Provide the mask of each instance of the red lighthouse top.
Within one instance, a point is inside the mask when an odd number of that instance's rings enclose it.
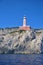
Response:
[[[21,27],[18,29],[23,30],[30,30],[31,28],[31,27],[26,25],[27,23],[27,19],[24,15],[23,22],[23,26],[19,26]]]

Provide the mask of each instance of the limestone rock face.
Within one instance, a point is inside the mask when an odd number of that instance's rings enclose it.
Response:
[[[1,30],[0,35],[0,53],[43,53],[43,30],[38,29],[40,30],[34,30],[36,29],[32,30],[34,29],[23,31],[25,30],[12,29],[3,29],[3,32],[1,28],[0,32]],[[7,32],[6,33],[6,31],[7,31]]]

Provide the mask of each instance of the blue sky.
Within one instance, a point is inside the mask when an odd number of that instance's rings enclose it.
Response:
[[[33,28],[43,28],[43,0],[0,0],[0,26],[1,28],[8,27],[15,27],[22,26],[23,18],[25,15],[27,18],[27,25],[29,25]]]

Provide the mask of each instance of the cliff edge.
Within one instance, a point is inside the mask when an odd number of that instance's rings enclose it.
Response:
[[[43,30],[39,29],[35,29],[25,30],[20,30],[17,28],[8,28],[6,29],[0,29],[0,53],[26,53],[24,54],[31,53],[43,53]]]

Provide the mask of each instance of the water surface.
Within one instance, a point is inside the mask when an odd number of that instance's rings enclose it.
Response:
[[[0,54],[0,65],[43,65],[43,54]]]

